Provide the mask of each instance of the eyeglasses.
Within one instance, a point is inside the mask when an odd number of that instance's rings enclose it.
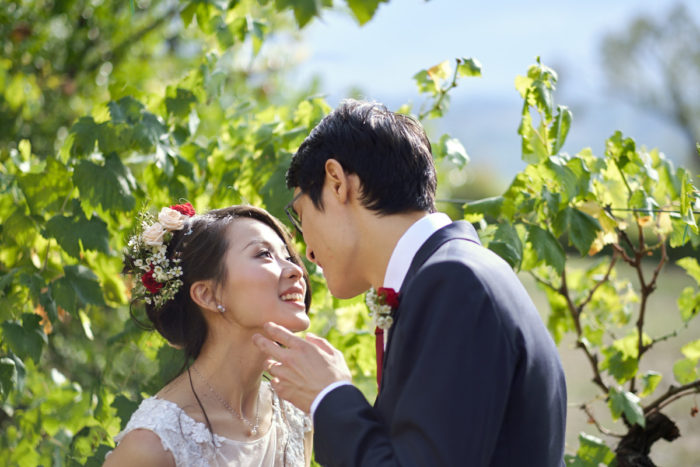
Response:
[[[300,191],[291,201],[291,202],[287,204],[285,208],[285,212],[289,220],[294,227],[299,233],[299,234],[303,236],[301,225],[301,220],[298,215],[296,211],[294,210],[293,205],[297,200],[297,199],[304,193]]]

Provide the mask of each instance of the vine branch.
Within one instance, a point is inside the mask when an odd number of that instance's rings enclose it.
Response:
[[[597,355],[591,352],[582,340],[583,334],[580,319],[580,311],[573,302],[569,294],[566,273],[566,269],[564,269],[562,273],[562,284],[558,291],[565,299],[570,313],[574,323],[577,335],[577,347],[581,348],[585,354],[592,368],[594,375],[593,382],[597,385],[607,394],[609,390],[602,378],[602,376],[598,367],[598,359]]]
[[[593,413],[591,408],[589,407],[587,403],[582,403],[579,408],[585,412],[589,419],[589,421],[595,425],[599,432],[605,435],[622,439],[624,435],[617,433],[613,432],[601,425],[595,417]]]
[[[671,385],[666,392],[643,409],[645,415],[646,415],[659,410],[670,403],[680,398],[700,391],[700,379],[699,379],[681,386]]]

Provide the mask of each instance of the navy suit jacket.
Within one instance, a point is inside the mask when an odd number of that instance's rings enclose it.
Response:
[[[370,405],[358,389],[350,385],[337,388],[324,397],[314,415],[314,447],[317,461],[324,465],[351,466],[563,466],[566,407],[566,391],[564,375],[556,348],[529,296],[508,264],[480,244],[476,232],[468,222],[457,221],[435,232],[419,250],[413,260],[400,291],[400,302],[389,336],[384,362],[382,384],[374,406]]]

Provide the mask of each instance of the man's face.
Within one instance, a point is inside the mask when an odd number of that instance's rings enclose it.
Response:
[[[359,277],[360,270],[356,260],[359,245],[359,241],[353,220],[347,207],[336,200],[329,192],[329,188],[325,186],[322,194],[323,210],[318,209],[307,194],[302,194],[297,197],[300,192],[299,188],[295,189],[294,196],[298,199],[291,205],[299,217],[306,247],[306,257],[312,262],[321,267],[329,289],[336,298],[351,298],[366,290],[368,286]]]

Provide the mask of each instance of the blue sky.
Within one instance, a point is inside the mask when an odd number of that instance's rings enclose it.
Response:
[[[585,146],[602,149],[605,138],[619,128],[649,146],[660,146],[669,156],[682,151],[678,133],[651,115],[644,115],[603,93],[599,49],[603,34],[622,30],[637,15],[663,16],[678,2],[670,0],[590,0],[585,2],[570,0],[546,0],[481,2],[468,0],[393,0],[387,4],[381,4],[375,17],[362,28],[345,13],[327,11],[320,20],[315,20],[304,32],[307,58],[298,69],[297,79],[304,80],[319,76],[330,103],[334,105],[354,87],[360,89],[366,98],[386,102],[391,108],[411,100],[416,105],[422,103],[411,77],[419,70],[454,57],[475,57],[483,64],[483,78],[464,80],[453,96],[453,103],[447,119],[434,125],[437,132],[448,131],[461,139],[476,165],[489,165],[508,178],[523,166],[519,160],[519,142],[515,131],[521,102],[512,82],[517,74],[524,74],[537,55],[561,74],[558,102],[572,106],[575,120],[571,135],[569,152],[575,152]],[[700,1],[686,0],[684,4],[700,23]],[[598,102],[597,108],[584,105]]]

